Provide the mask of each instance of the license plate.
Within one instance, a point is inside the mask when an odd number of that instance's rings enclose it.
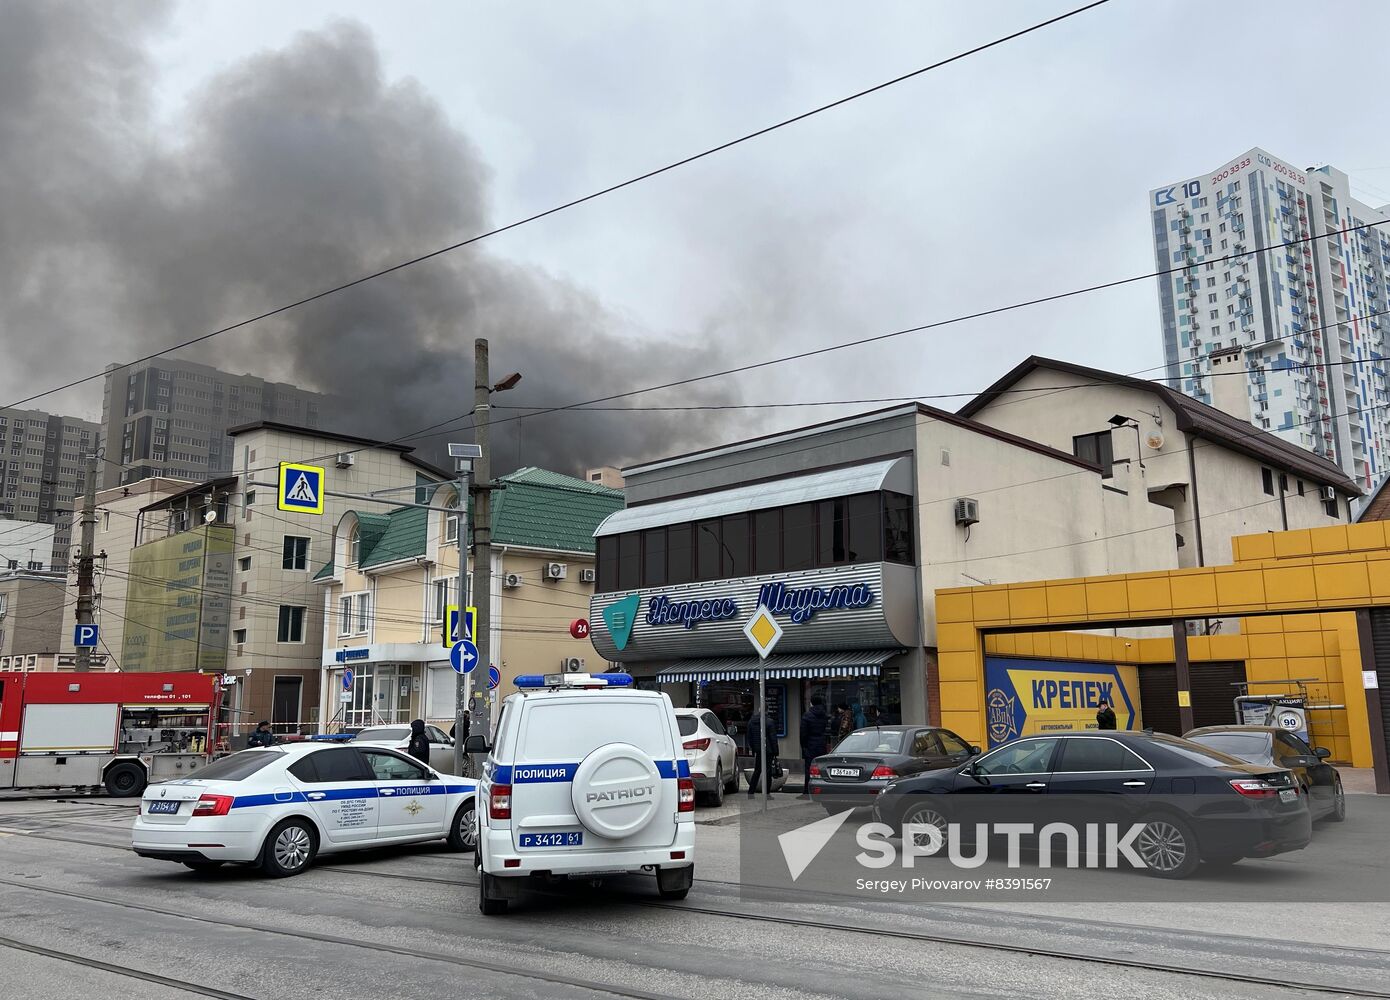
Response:
[[[860,772],[858,768],[839,768],[831,767],[828,774],[833,777],[842,777],[855,778],[859,777]]]
[[[1296,801],[1298,797],[1298,793],[1297,789],[1283,789],[1279,793],[1281,802],[1292,802]]]
[[[179,801],[167,800],[149,802],[148,814],[176,814],[179,810],[181,804]]]
[[[581,846],[583,842],[583,832],[573,832],[542,833],[534,834],[521,834],[519,840],[521,848],[567,847]]]

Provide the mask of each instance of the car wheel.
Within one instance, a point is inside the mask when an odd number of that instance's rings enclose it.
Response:
[[[940,833],[943,844],[946,840],[948,831],[948,821],[944,813],[933,805],[925,804],[918,804],[910,807],[904,814],[902,821],[903,825],[932,826]],[[919,848],[929,846],[929,834],[923,832],[913,834],[914,846]]]
[[[461,852],[474,850],[476,846],[476,824],[475,801],[470,799],[461,804],[455,815],[447,840],[449,846],[452,850]]]
[[[508,900],[494,894],[492,883],[495,877],[480,871],[479,886],[479,909],[482,914],[488,916],[504,915],[508,909]]]
[[[1334,801],[1334,806],[1332,811],[1327,817],[1330,822],[1341,822],[1345,820],[1346,816],[1346,801],[1343,786],[1339,780],[1335,786]]]
[[[103,784],[108,794],[115,797],[130,797],[138,795],[144,790],[146,783],[144,770],[132,763],[122,763],[114,766],[107,771]]]
[[[272,877],[289,877],[300,873],[308,867],[316,854],[317,846],[315,830],[303,819],[289,819],[275,826],[267,836],[262,853],[261,866],[264,873]]]
[[[718,807],[723,805],[725,793],[725,779],[722,766],[722,761],[716,765],[716,772],[713,790],[708,795],[710,805]]]
[[[225,862],[212,860],[191,860],[182,862],[183,865],[193,871],[210,871],[221,867]]]
[[[1174,879],[1186,878],[1195,871],[1199,863],[1199,855],[1196,839],[1188,825],[1175,817],[1159,816],[1148,820],[1134,841],[1134,849],[1143,861],[1147,872],[1155,877]]]

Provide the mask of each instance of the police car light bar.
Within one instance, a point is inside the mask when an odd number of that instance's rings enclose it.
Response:
[[[542,675],[518,675],[513,683],[519,688],[600,687],[629,687],[633,685],[633,678],[627,673],[558,673]]]

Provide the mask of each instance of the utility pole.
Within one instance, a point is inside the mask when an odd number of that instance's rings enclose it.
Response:
[[[91,625],[94,621],[94,555],[93,551],[96,516],[95,506],[97,458],[95,454],[89,454],[86,459],[83,503],[81,514],[81,529],[77,576],[78,596],[76,611],[76,620],[79,625]],[[91,668],[91,647],[83,646],[76,649],[77,662],[76,667],[77,672],[88,672]]]
[[[468,534],[468,510],[470,491],[470,469],[473,459],[456,459],[458,475],[458,506],[456,536],[458,563],[458,589],[460,638],[470,638],[466,633],[466,610],[470,602],[470,594],[468,584],[468,546],[464,537]],[[454,773],[462,777],[465,773],[464,763],[466,758],[464,747],[465,718],[468,718],[471,674],[459,673],[456,677],[456,691],[454,761]],[[452,642],[453,636],[445,634],[446,646]],[[447,634],[449,626],[446,615],[444,626]],[[448,605],[446,584],[446,607]]]
[[[491,734],[490,701],[487,684],[491,662],[491,481],[489,439],[490,395],[493,390],[489,373],[489,347],[487,339],[479,338],[475,340],[475,358],[474,439],[482,453],[475,463],[475,497],[472,507],[472,522],[474,583],[471,589],[475,609],[475,639],[480,661],[474,673],[481,672],[484,693],[481,699],[470,699],[471,720],[469,733],[477,733],[490,742]],[[475,774],[481,774],[482,760],[475,760]]]

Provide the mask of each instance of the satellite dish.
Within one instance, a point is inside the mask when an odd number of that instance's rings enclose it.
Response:
[[[203,516],[203,521],[208,524],[214,523],[217,519],[217,511],[214,509],[208,509]]]
[[[1162,448],[1165,442],[1165,438],[1161,432],[1155,431],[1147,436],[1146,441],[1147,446],[1154,451]]]

